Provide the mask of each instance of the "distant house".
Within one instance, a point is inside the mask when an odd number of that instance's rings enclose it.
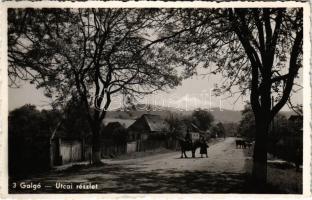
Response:
[[[106,126],[110,123],[113,122],[119,122],[123,127],[127,129],[130,126],[136,121],[132,119],[128,119],[112,118],[105,118],[104,122],[103,122],[105,127]]]
[[[169,124],[163,119],[158,115],[146,114],[144,114],[139,118],[128,128],[129,132],[135,133],[134,135],[138,136],[143,139],[145,139],[150,135],[158,135],[166,133],[169,131]]]
[[[127,137],[126,128],[119,122],[110,122],[104,127],[103,132],[101,136],[102,139],[112,139],[116,138],[119,142],[120,141]],[[121,138],[118,138],[119,137]]]
[[[208,130],[206,131],[201,130],[196,124],[188,120],[182,120],[180,121],[179,121],[175,128],[174,132],[177,138],[185,138],[185,137],[188,132],[191,136],[192,141],[200,139],[200,137],[204,137],[207,138],[210,134],[210,132]]]
[[[184,125],[183,128],[185,130],[181,132],[184,134],[180,135],[184,138],[187,132],[189,132],[191,135],[191,139],[194,141],[200,139],[200,137],[203,137],[207,139],[209,138],[211,133],[210,132],[209,130],[205,131],[202,130],[195,124],[186,120],[183,120]]]
[[[146,114],[144,114],[139,118],[128,128],[129,138],[130,141],[135,141],[137,142],[137,146],[136,150],[139,151],[144,151],[149,149],[153,149],[166,146],[166,136],[168,135],[169,129],[169,124],[163,119],[158,115]]]
[[[203,137],[207,139],[208,139],[208,138],[211,134],[209,130],[205,131],[201,130],[196,124],[192,123],[191,123],[189,127],[189,131],[190,131],[193,142],[194,140],[198,140],[201,138],[199,137]]]

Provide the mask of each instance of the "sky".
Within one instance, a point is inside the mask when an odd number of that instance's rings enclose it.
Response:
[[[217,97],[213,96],[210,91],[214,88],[214,84],[222,82],[222,77],[217,75],[213,75],[209,76],[196,76],[182,81],[181,85],[166,92],[160,92],[148,95],[141,99],[138,99],[137,103],[141,103],[164,106],[167,107],[173,107],[177,109],[189,110],[193,110],[197,108],[215,108],[233,110],[241,110],[244,108],[245,102],[249,100],[249,96],[243,96],[238,99],[238,95],[231,97],[227,94]],[[49,102],[51,101],[43,95],[43,90],[34,88],[36,87],[25,82],[19,89],[9,88],[9,110],[12,110],[26,104],[32,104],[36,105],[38,109],[50,109]],[[121,108],[122,97],[120,96],[116,96],[110,106],[111,109]],[[298,103],[302,103],[302,90],[293,96],[292,101],[294,104]],[[286,104],[282,110],[289,110]]]

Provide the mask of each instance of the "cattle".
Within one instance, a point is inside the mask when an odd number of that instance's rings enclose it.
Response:
[[[236,141],[236,148],[238,148],[240,144],[240,140],[236,140],[235,143]]]
[[[243,140],[236,140],[236,148],[243,148],[244,142]]]
[[[236,140],[236,148],[240,148],[244,149],[248,148],[249,150],[252,146],[252,143],[248,142],[244,140]]]

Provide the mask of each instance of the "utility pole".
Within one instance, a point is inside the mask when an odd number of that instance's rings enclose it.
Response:
[[[275,115],[272,120],[271,130],[274,135],[275,128],[274,125],[274,121]],[[271,100],[271,110],[274,106],[274,98],[272,95]]]
[[[272,120],[272,126],[271,135],[273,135],[273,137],[276,137],[275,132],[275,128],[274,121],[275,115]],[[276,144],[273,144],[273,152],[272,153],[275,158],[276,147]],[[272,105],[271,110],[274,106],[274,98],[272,95],[271,100],[271,107]]]

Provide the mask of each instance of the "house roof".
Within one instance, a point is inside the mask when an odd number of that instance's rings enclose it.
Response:
[[[108,129],[122,128],[126,128],[123,126],[122,125],[120,122],[109,122],[106,126],[105,128]]]
[[[139,131],[146,131],[155,132],[168,131],[169,129],[169,124],[163,119],[158,115],[146,114],[144,114],[134,122],[129,128],[129,129]]]
[[[127,128],[132,125],[135,121],[136,120],[128,119],[112,118],[105,118],[103,123],[105,124],[103,125],[107,126],[109,123],[114,122],[118,122],[125,128]]]
[[[105,134],[106,135],[101,135],[106,137],[111,136],[113,136],[111,135],[115,133],[117,132],[115,131],[120,132],[120,130],[122,131],[126,131],[126,129],[121,123],[117,122],[111,122],[109,123],[105,126],[103,130]]]
[[[188,130],[192,132],[197,132],[201,134],[205,134],[208,133],[209,135],[210,131],[209,130],[203,131],[205,130],[201,130],[196,124],[192,123],[188,123],[187,122]]]
[[[201,132],[199,131],[201,131],[199,127],[193,123],[191,123],[190,126],[191,131]]]
[[[146,120],[147,124],[149,127],[150,131],[157,132],[167,130],[165,131],[169,130],[169,124],[158,115],[145,114],[141,116]]]
[[[101,139],[102,141],[114,139],[123,140],[127,135],[128,134],[125,127],[120,123],[118,122],[109,122],[104,128],[101,133]]]

